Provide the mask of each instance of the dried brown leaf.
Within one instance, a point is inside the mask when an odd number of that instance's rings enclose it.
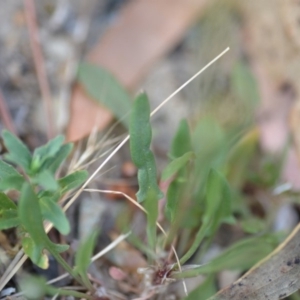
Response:
[[[238,300],[242,299],[269,300],[282,299],[295,292],[300,288],[300,225],[298,225],[285,241],[280,245],[267,257],[256,265],[237,281],[228,287],[222,290],[217,294],[208,300]]]
[[[194,22],[208,0],[135,0],[128,3],[121,11],[115,24],[111,26],[88,56],[89,61],[105,68],[109,71],[127,88],[131,90],[137,87],[138,83],[156,61],[176,45],[189,27]],[[110,113],[105,109],[94,104],[90,98],[77,85],[75,87],[71,101],[71,118],[68,126],[67,135],[67,139],[72,141],[77,140],[89,134],[95,126],[99,129],[103,129],[111,121],[112,117]]]

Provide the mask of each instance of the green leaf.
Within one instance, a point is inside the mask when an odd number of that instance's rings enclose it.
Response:
[[[187,173],[186,170],[180,170],[179,174],[177,176],[170,184],[168,188],[166,198],[167,198],[167,202],[165,206],[165,211],[166,217],[170,220],[172,224],[178,218],[176,218],[180,213],[182,218],[183,217],[182,212],[179,211],[180,207],[181,200],[185,190]]]
[[[208,165],[212,168],[212,162],[222,154],[226,149],[225,145],[226,145],[225,135],[224,131],[218,122],[213,118],[208,116],[201,118],[193,132],[192,138],[194,151],[196,153],[200,167],[200,169],[204,165]]]
[[[16,204],[5,194],[1,192],[0,193],[0,212],[4,210],[16,210],[17,208]]]
[[[197,234],[193,243],[190,247],[186,254],[182,257],[180,261],[183,265],[195,252],[198,248],[205,237],[209,235],[213,235],[218,228],[221,223],[225,221],[233,222],[231,203],[231,194],[230,189],[225,179],[222,174],[215,170],[211,168],[208,178],[206,189],[205,209],[204,214],[202,220],[202,224]]]
[[[206,189],[206,204],[205,213],[203,219],[203,224],[209,224],[211,232],[215,232],[220,224],[224,221],[229,219],[232,214],[231,199],[231,192],[228,184],[226,180],[222,174],[216,170],[212,169],[209,174]]]
[[[241,221],[241,225],[244,232],[254,234],[260,232],[261,232],[266,229],[266,225],[268,225],[263,220],[256,217],[252,217]]]
[[[21,176],[15,169],[14,167],[8,164],[1,160],[0,161],[0,179],[5,179],[6,177],[13,176],[13,175],[16,176],[18,175]]]
[[[38,277],[26,274],[21,277],[20,283],[21,289],[24,293],[26,298],[31,300],[36,299],[43,299],[47,296],[54,296],[54,299],[57,295],[64,296],[70,296],[75,299],[85,299],[94,300],[93,296],[83,293],[76,291],[61,288],[57,288],[47,283],[45,277]],[[69,297],[64,297],[67,298]]]
[[[136,99],[134,103],[131,115],[129,132],[130,134],[130,149],[133,162],[138,167],[138,176],[139,190],[136,195],[139,202],[146,200],[150,191],[156,195],[156,202],[163,197],[163,193],[160,190],[157,183],[156,165],[155,164],[154,156],[150,148],[152,133],[150,122],[150,106],[146,94],[142,93]]]
[[[248,169],[251,163],[251,158],[253,158],[256,149],[258,145],[259,137],[259,132],[256,127],[252,129],[245,133],[234,146],[230,150],[228,157],[227,165],[228,175],[228,179],[233,187],[240,189],[244,184],[247,179],[249,173]]]
[[[15,175],[13,175],[6,177],[2,180],[0,182],[0,190],[3,191],[12,190],[16,190],[20,191],[22,187],[22,186],[25,181],[24,177],[19,174]]]
[[[55,250],[55,252],[60,253],[67,251],[69,249],[69,245],[63,244],[56,244],[52,243],[51,248]],[[67,270],[66,267],[65,269]]]
[[[172,141],[170,156],[172,158],[177,158],[192,150],[191,136],[188,124],[186,120],[181,120],[181,121],[178,128],[176,133]]]
[[[47,258],[44,253],[44,249],[47,249],[62,267],[81,284],[83,284],[81,279],[59,254],[61,252],[66,251],[69,247],[66,245],[54,244],[48,237],[43,226],[43,219],[38,198],[30,184],[26,182],[22,188],[21,195],[19,200],[18,211],[21,223],[27,233],[22,241],[25,252],[35,264],[42,268],[47,268]]]
[[[95,65],[90,64],[86,62],[84,62],[79,65],[78,74],[78,78],[80,82],[84,87],[90,96],[96,101],[110,109],[113,114],[122,122],[125,127],[128,127],[128,118],[123,117],[130,111],[131,107],[131,98],[129,95],[116,79],[106,70]]]
[[[167,166],[162,173],[162,180],[166,180],[173,176],[174,175],[181,169],[195,156],[193,152],[187,152],[181,156],[176,158],[170,163]]]
[[[175,178],[170,184],[166,195],[167,201],[165,208],[165,213],[167,218],[172,222],[174,234],[176,230],[174,226],[178,227],[181,221],[183,216],[180,211],[180,207],[181,199],[183,199],[183,194],[185,193],[188,174],[186,166],[187,161],[195,156],[191,153],[192,148],[190,132],[188,124],[186,120],[181,120],[181,121],[172,142],[171,150],[169,156],[174,159],[166,168],[163,172],[162,179],[168,178],[178,173]],[[181,218],[177,218],[179,213]],[[176,220],[177,225],[173,224]]]
[[[147,196],[144,202],[144,208],[146,209],[147,213],[147,224],[146,229],[148,240],[149,247],[155,252],[156,248],[156,240],[157,238],[156,229],[157,231],[156,224],[158,216],[158,202],[157,195],[155,191],[150,190],[147,194]]]
[[[6,130],[4,130],[2,134],[4,143],[9,153],[5,156],[7,160],[20,166],[27,172],[29,171],[31,163],[31,154],[29,150],[25,144],[19,139],[13,135],[13,134]]]
[[[63,162],[68,156],[71,152],[73,148],[73,144],[69,143],[62,146],[55,156],[48,160],[44,163],[43,167],[48,170],[53,174],[56,172]]]
[[[57,203],[60,200],[61,196],[59,191],[58,190],[54,192],[52,191],[44,190],[42,190],[38,192],[38,199],[45,198],[50,198],[52,201]]]
[[[26,181],[23,185],[19,201],[18,209],[21,222],[25,229],[29,233],[30,237],[25,237],[22,241],[24,251],[30,258],[37,265],[42,268],[47,268],[48,263],[47,258],[43,252],[44,249],[47,248],[48,243],[51,242],[45,232],[43,225],[43,221],[39,203],[39,201],[31,186]]]
[[[9,229],[7,228],[17,227],[20,223],[17,212],[17,207],[15,203],[5,194],[0,192],[0,230]]]
[[[62,244],[62,247],[51,242],[47,235],[43,226],[43,220],[41,211],[39,201],[33,189],[30,184],[26,182],[23,185],[20,196],[18,208],[18,212],[21,223],[30,236],[23,239],[24,250],[25,252],[35,264],[42,268],[46,267],[47,258],[44,254],[43,250],[46,249],[61,263],[66,270],[72,274],[72,270],[57,253],[61,250],[68,248]]]
[[[76,264],[75,270],[80,274],[86,274],[86,273],[91,262],[91,259],[95,245],[97,236],[99,232],[97,230],[93,230],[91,233],[85,240],[81,241],[75,255],[75,266]]]
[[[92,255],[98,234],[98,230],[94,230],[87,238],[85,241],[81,242],[75,256],[75,272],[79,274],[81,276],[82,280],[86,287],[93,290],[93,287],[87,275],[87,271],[90,264]]]
[[[26,275],[22,277],[20,281],[21,290],[23,291],[26,298],[27,299],[43,299],[46,294],[47,288],[47,286],[46,279],[42,277],[36,277],[31,275],[25,274]]]
[[[278,243],[278,237],[275,235],[266,234],[264,235],[248,238],[239,241],[231,246],[218,256],[208,263],[182,272],[183,273],[174,273],[172,277],[177,278],[184,278],[197,276],[201,274],[205,274],[216,273],[222,270],[230,269],[231,270],[240,270],[242,271],[248,269],[260,260],[267,256],[276,246]]]
[[[259,103],[260,98],[256,82],[254,77],[249,67],[245,63],[238,62],[233,69],[231,80],[231,84],[233,91],[237,96],[239,100],[243,102],[246,106],[249,115],[251,115],[251,111],[253,111],[255,105]]]
[[[18,217],[17,211],[14,209],[9,209],[11,210],[6,210],[0,211],[0,230],[3,230],[8,229],[14,227],[16,227],[20,225],[20,221]]]
[[[35,149],[32,160],[31,169],[34,172],[41,170],[41,166],[47,161],[45,160],[52,159],[57,154],[60,149],[62,145],[64,140],[64,136],[60,135],[51,140],[46,144],[40,147]]]
[[[43,254],[43,249],[44,247],[40,245],[35,243],[33,239],[29,236],[27,236],[22,239],[22,246],[25,253],[32,261],[32,262],[38,266],[43,269],[47,269],[49,266],[49,262],[48,257],[44,252]]]
[[[80,186],[86,180],[88,176],[88,172],[84,170],[80,170],[82,171],[77,171],[70,174],[58,180],[58,183],[61,189],[61,194],[65,194],[67,192]]]
[[[209,297],[213,295],[217,292],[215,280],[215,276],[211,276],[211,275],[207,277],[204,282],[191,292],[189,294],[186,298],[183,299],[187,300],[205,300],[209,298]]]
[[[32,178],[32,182],[41,186],[46,190],[51,191],[55,191],[58,189],[58,185],[59,186],[52,173],[47,170],[43,170]]]
[[[65,235],[69,233],[70,231],[70,226],[68,220],[65,215],[60,206],[54,201],[50,198],[44,197],[39,200],[40,205],[43,218],[51,222],[55,228],[63,234]]]

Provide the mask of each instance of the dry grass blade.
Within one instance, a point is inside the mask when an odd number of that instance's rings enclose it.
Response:
[[[83,190],[94,178],[99,172],[116,153],[122,148],[125,143],[129,140],[130,136],[129,135],[124,138],[124,139],[110,154],[95,171],[88,179],[81,188],[69,201],[65,206],[63,210],[67,210],[77,198]],[[168,102],[183,89],[196,78],[214,63],[220,58],[227,52],[228,52],[230,48],[228,47],[212,60],[198,72],[188,80],[175,91],[160,104],[157,108],[152,111],[151,116],[152,116],[162,107]]]

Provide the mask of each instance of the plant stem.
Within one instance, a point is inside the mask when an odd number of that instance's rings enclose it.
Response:
[[[48,250],[62,267],[79,283],[83,286],[84,286],[89,290],[92,292],[94,292],[94,290],[91,284],[86,284],[86,282],[79,277],[76,273],[66,262],[56,251],[52,251],[51,247],[48,247]]]
[[[53,295],[53,296],[58,294],[64,296],[74,296],[76,298],[85,299],[94,300],[94,297],[86,294],[84,293],[79,292],[71,290],[68,290],[61,288],[57,290],[56,288],[49,287],[48,292],[48,293]]]

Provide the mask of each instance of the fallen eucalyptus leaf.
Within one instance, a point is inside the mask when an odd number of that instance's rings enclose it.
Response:
[[[259,262],[243,276],[238,280],[209,299],[210,300],[238,300],[243,299],[268,300],[283,299],[300,289],[300,226],[299,224],[285,241],[280,245],[269,255],[266,258]]]

